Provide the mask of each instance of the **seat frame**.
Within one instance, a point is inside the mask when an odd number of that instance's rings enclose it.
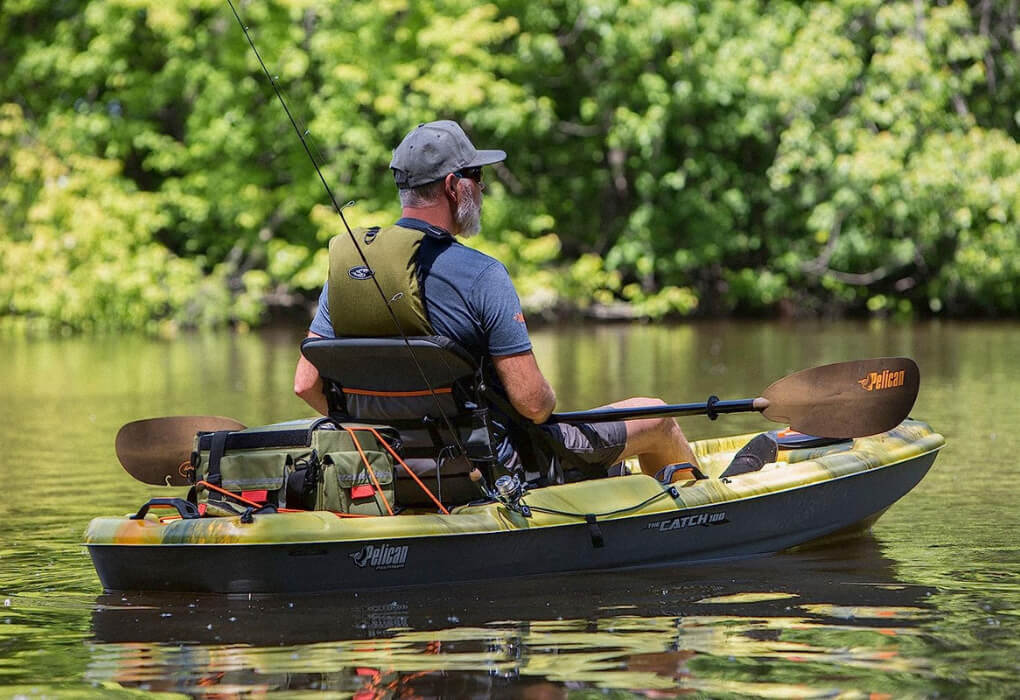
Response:
[[[498,462],[495,436],[489,414],[491,392],[487,389],[481,364],[456,342],[443,336],[415,336],[411,337],[345,338],[308,338],[302,342],[301,352],[319,371],[330,418],[342,423],[359,423],[394,427],[400,434],[399,454],[443,503],[467,502],[482,497],[484,493],[469,474],[476,467],[490,484],[507,470]],[[398,468],[396,501],[403,505],[427,505],[432,503],[408,475]]]

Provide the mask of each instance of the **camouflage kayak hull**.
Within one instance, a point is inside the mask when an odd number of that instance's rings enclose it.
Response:
[[[237,593],[271,593],[377,589],[575,571],[705,562],[777,552],[852,529],[863,529],[923,479],[945,441],[925,423],[909,420],[887,433],[829,446],[781,451],[776,464],[727,480],[715,478],[750,435],[701,441],[693,445],[709,478],[664,486],[648,476],[637,474],[533,490],[523,498],[533,511],[527,518],[497,503],[460,507],[449,515],[419,514],[344,520],[329,512],[259,514],[246,523],[239,517],[211,517],[194,519],[106,517],[93,519],[84,537],[104,589]]]

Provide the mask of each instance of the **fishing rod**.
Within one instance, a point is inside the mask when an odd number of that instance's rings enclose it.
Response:
[[[328,196],[360,258],[365,267],[372,270],[363,250],[352,230],[343,212],[344,207],[352,205],[353,201],[341,208],[331,188],[326,180],[305,136],[291,112],[285,100],[282,90],[268,69],[248,30],[232,0],[226,0],[254,54],[264,74],[269,81],[315,170]],[[416,354],[391,305],[391,300],[387,297],[378,280],[373,273],[370,277],[410,355],[413,362],[447,427],[461,456],[467,457],[467,453],[453,424],[443,408],[438,396]],[[439,478],[439,467],[437,463],[437,482]]]

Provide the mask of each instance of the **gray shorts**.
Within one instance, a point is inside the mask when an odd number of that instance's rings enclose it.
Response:
[[[607,470],[621,459],[626,443],[626,425],[622,420],[611,422],[573,424],[561,423],[554,423],[540,426],[589,465]]]

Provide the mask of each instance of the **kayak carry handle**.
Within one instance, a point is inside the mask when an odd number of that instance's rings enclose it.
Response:
[[[139,520],[144,519],[150,508],[167,507],[176,509],[182,519],[198,519],[201,515],[196,505],[186,500],[178,498],[168,498],[160,497],[151,499],[141,507],[135,515],[129,516],[130,520]]]

